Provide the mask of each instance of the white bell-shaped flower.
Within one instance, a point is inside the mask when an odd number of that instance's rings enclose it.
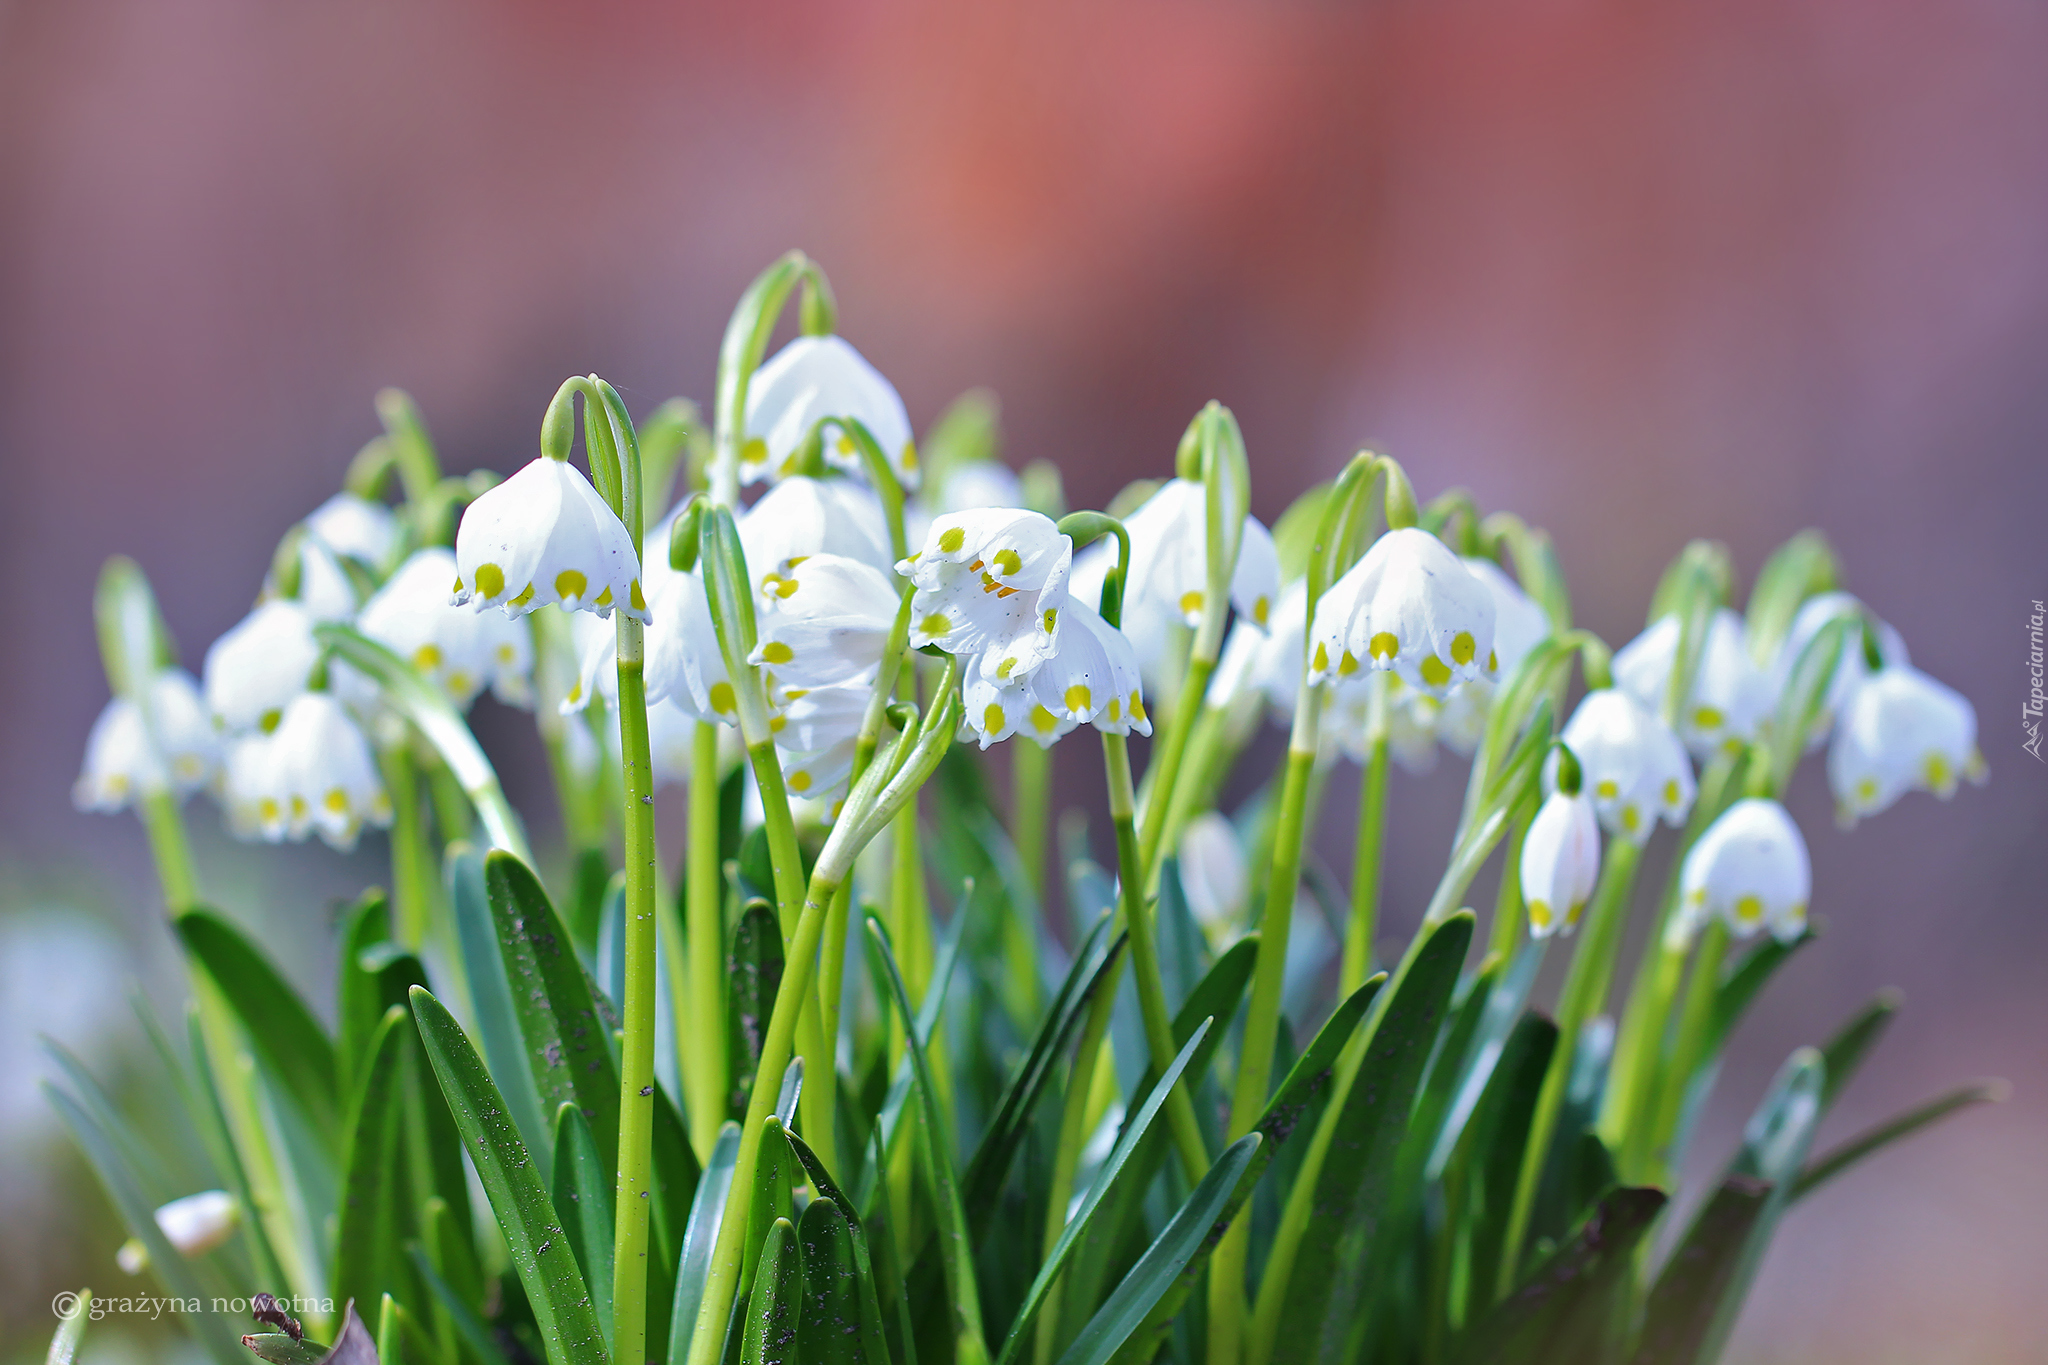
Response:
[[[643,676],[648,702],[670,701],[698,720],[737,724],[737,699],[729,679],[699,566],[690,573],[669,573],[658,581],[649,601],[650,619],[646,632]],[[602,655],[600,663],[593,666],[589,650],[584,652],[585,678],[602,686],[608,699],[616,699],[615,631],[610,650]]]
[[[1521,851],[1518,877],[1534,939],[1574,929],[1598,881],[1600,861],[1600,834],[1593,803],[1582,794],[1569,794],[1560,790],[1549,794],[1528,827]]]
[[[1779,802],[1749,797],[1735,803],[1701,835],[1683,862],[1680,880],[1680,915],[1674,918],[1674,931],[1684,939],[1697,932],[1709,916],[1720,916],[1736,936],[1746,938],[1767,927],[1780,942],[1796,939],[1804,930],[1811,889],[1810,861],[1803,836]]]
[[[1754,740],[1776,697],[1769,678],[1752,661],[1742,617],[1726,607],[1714,613],[1698,663],[1692,694],[1675,727],[1691,752],[1703,762],[1715,754]],[[1613,664],[1614,681],[1646,707],[1661,714],[1683,627],[1677,616],[1667,614],[1615,654]]]
[[[393,813],[367,740],[341,704],[330,693],[302,693],[287,705],[281,723],[265,743],[257,786],[257,817],[263,836],[273,842],[302,839],[314,832],[337,851],[351,851],[364,823],[388,827]]]
[[[1440,540],[1417,527],[1389,531],[1327,591],[1316,606],[1310,636],[1309,679],[1315,683],[1349,678],[1364,668],[1393,669],[1411,685],[1440,695],[1451,683],[1481,676],[1494,652],[1495,610],[1491,593]]]
[[[1182,890],[1191,913],[1213,941],[1236,933],[1249,902],[1250,878],[1242,843],[1232,822],[1218,811],[1207,811],[1191,819],[1181,835],[1178,851],[1178,868]]]
[[[608,617],[614,607],[643,622],[648,618],[638,562],[628,530],[581,472],[566,461],[541,456],[473,502],[465,511],[456,538],[457,571],[451,600],[457,605],[502,606],[507,615],[517,615],[551,603]]]
[[[141,707],[121,697],[108,702],[89,733],[83,766],[73,790],[74,804],[81,810],[116,812],[146,795],[168,790],[183,796],[209,783],[220,762],[219,740],[193,678],[180,668],[165,668],[150,678]]]
[[[829,687],[872,672],[881,661],[901,601],[892,576],[859,560],[836,554],[813,554],[774,578],[757,619],[757,644],[748,661],[770,670],[779,685],[807,688]]]
[[[1767,671],[1773,696],[1781,696],[1803,651],[1829,622],[1858,615],[1864,610],[1857,598],[1843,591],[1817,594],[1803,602]],[[1824,743],[1850,697],[1870,676],[1859,632],[1852,632],[1845,642],[1821,708],[1807,736],[1806,745],[1810,751]],[[1908,664],[1911,660],[1904,640],[1892,626],[1880,621],[1875,628],[1879,658],[1887,669]]]
[[[269,755],[272,736],[257,731],[226,740],[217,792],[229,831],[238,840],[253,841],[264,837],[263,823],[264,803],[267,799],[281,811],[271,784]]]
[[[478,613],[449,603],[447,585],[456,574],[456,556],[446,548],[432,546],[412,554],[364,607],[356,624],[363,635],[382,643],[447,691],[459,707],[466,707],[486,685],[503,701],[523,705],[530,702],[531,634],[525,624],[501,616]]]
[[[1202,620],[1207,589],[1207,491],[1200,482],[1175,477],[1163,484],[1124,522],[1131,544],[1125,599],[1131,611],[1155,611],[1192,627]],[[1269,531],[1253,517],[1244,516],[1240,547],[1230,586],[1231,601],[1240,616],[1264,629],[1281,587],[1278,555]],[[1091,561],[1089,576],[1099,590],[1102,572],[1114,564],[1118,546],[1106,538],[1090,548],[1082,557]],[[1084,581],[1080,564],[1076,565],[1076,582]]]
[[[1962,777],[1981,783],[1986,768],[1976,745],[1977,723],[1972,704],[1955,690],[1907,665],[1880,669],[1849,696],[1828,754],[1828,774],[1842,822],[1848,824],[1886,809],[1908,791],[1919,789],[1948,800]]]
[[[792,566],[813,555],[829,554],[847,557],[887,573],[893,562],[886,518],[879,499],[871,489],[850,479],[791,476],[775,484],[737,520],[736,527],[752,581],[766,601],[777,589]],[[668,541],[664,535],[647,543],[665,548]],[[656,573],[650,565],[647,578],[651,592]]]
[[[239,1220],[238,1207],[232,1196],[221,1190],[210,1190],[186,1196],[163,1205],[154,1211],[154,1219],[167,1241],[183,1256],[196,1257],[219,1247],[233,1234]]]
[[[1045,747],[1084,723],[1109,734],[1151,733],[1136,656],[1128,639],[1089,606],[1070,598],[1056,653],[1019,685],[1005,686],[977,675],[963,692],[963,722],[984,749],[1016,732],[1026,734]]]
[[[317,622],[346,621],[354,616],[359,606],[356,585],[342,565],[336,553],[311,535],[304,538],[299,548],[299,583],[296,599]]]
[[[1484,557],[1462,557],[1461,562],[1487,589],[1495,605],[1495,625],[1493,647],[1484,672],[1498,680],[1510,679],[1529,653],[1553,632],[1548,614],[1531,598],[1493,561]]]
[[[794,473],[793,461],[804,441],[821,419],[848,418],[860,421],[874,437],[903,487],[914,490],[920,476],[908,413],[891,383],[850,344],[837,335],[803,336],[791,342],[754,372],[748,387],[740,468],[742,480],[751,483]],[[826,462],[850,472],[859,472],[863,466],[853,438],[829,422],[822,434]]]
[[[917,587],[911,615],[911,646],[935,645],[949,654],[975,657],[982,676],[999,686],[1020,683],[1056,650],[1062,612],[1070,603],[1066,585],[1072,559],[1072,542],[1043,514],[1019,509],[986,509],[950,514],[935,520],[921,550],[894,566]]]
[[[210,646],[203,665],[205,703],[221,727],[232,733],[250,730],[274,730],[290,700],[304,692],[323,652],[311,633],[315,618],[296,601],[273,599],[263,602]]]
[[[671,700],[648,704],[647,715],[651,765],[656,787],[687,784],[693,764],[697,718]]]
[[[858,735],[872,695],[873,677],[867,674],[837,686],[795,690],[781,694],[779,708],[770,721],[788,792],[803,799],[822,800],[842,795],[852,768]]]
[[[390,508],[381,503],[342,491],[329,498],[303,520],[307,531],[335,554],[352,558],[379,570],[389,563],[399,537],[398,523]]]
[[[1696,793],[1695,779],[1684,746],[1658,716],[1625,691],[1613,687],[1594,690],[1581,701],[1560,736],[1578,760],[1583,774],[1583,788],[1608,833],[1643,845],[1660,817],[1673,828],[1684,824]]]

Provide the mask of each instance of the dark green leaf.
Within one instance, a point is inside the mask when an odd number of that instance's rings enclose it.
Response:
[[[831,1198],[818,1198],[805,1209],[797,1228],[803,1287],[798,1326],[798,1357],[810,1365],[867,1365],[860,1288],[849,1217],[840,1204]]]
[[[482,1365],[509,1365],[506,1356],[482,1320],[430,1262],[424,1248],[415,1243],[407,1248],[415,1270],[440,1308],[447,1313],[463,1348]]]
[[[1436,1144],[1425,1167],[1425,1179],[1439,1181],[1504,1053],[1510,1034],[1523,1010],[1551,939],[1529,939],[1519,948],[1507,970],[1498,977],[1486,995],[1485,1012],[1460,1068],[1457,1087],[1437,1135]]]
[[[729,1073],[733,1080],[728,1112],[736,1117],[744,1114],[767,1027],[784,969],[783,940],[775,912],[766,900],[754,899],[746,904],[732,933],[727,965],[727,987],[731,1013],[728,1031],[731,1049]]]
[[[741,1134],[739,1124],[727,1121],[720,1130],[707,1165],[693,1195],[678,1264],[669,1338],[669,1365],[682,1365],[687,1358],[713,1250],[733,1178]]]
[[[608,1040],[611,1021],[599,1013],[587,976],[565,929],[532,870],[508,851],[494,850],[485,858],[486,883],[514,1011],[535,1088],[546,1112],[553,1113],[561,1103],[573,1103],[582,1110],[608,1172],[617,1154],[619,1082]]]
[[[791,1159],[783,1138],[787,1130],[781,1116],[772,1113],[763,1119],[763,1130],[754,1175],[754,1184],[748,1208],[747,1236],[743,1244],[743,1267],[740,1282],[742,1294],[753,1283],[770,1231],[778,1220],[787,1220],[793,1212],[793,1179],[789,1168]]]
[[[1468,1160],[1466,1207],[1473,1212],[1464,1234],[1469,1244],[1470,1270],[1465,1278],[1490,1298],[1506,1233],[1506,1222],[1539,1093],[1559,1036],[1554,1022],[1532,1010],[1522,1016],[1513,1029],[1468,1128],[1468,1137],[1452,1169]]]
[[[1794,1202],[1830,1179],[1875,1152],[1926,1127],[1959,1110],[1980,1103],[2002,1102],[2009,1093],[2009,1086],[2001,1080],[1972,1082],[1946,1093],[1863,1132],[1822,1154],[1802,1170],[1787,1197]]]
[[[1253,1131],[1226,1149],[1162,1232],[1058,1360],[1058,1365],[1105,1365],[1145,1320],[1157,1302],[1176,1285],[1185,1266],[1198,1252],[1220,1240],[1225,1228],[1225,1210],[1238,1196],[1240,1183],[1264,1139]]]
[[[208,910],[196,909],[181,913],[174,923],[181,941],[225,997],[243,1025],[253,1050],[280,1086],[298,1104],[313,1131],[332,1139],[340,1131],[342,1106],[335,1046],[298,993],[255,946],[226,920]]]
[[[786,1218],[778,1218],[769,1229],[761,1255],[761,1262],[745,1312],[741,1357],[741,1365],[793,1365],[798,1359],[798,1325],[801,1300],[800,1256],[793,1224]]]
[[[612,1183],[585,1119],[575,1105],[564,1102],[557,1111],[553,1175],[553,1203],[585,1281],[593,1297],[593,1309],[610,1350],[614,1263],[614,1203]]]
[[[394,1005],[384,1016],[370,1040],[350,1122],[333,1275],[335,1298],[367,1302],[400,1285],[401,1245],[413,1232],[406,1184],[398,1158],[405,1059],[415,1033],[406,1009]]]
[[[875,1271],[867,1232],[851,1200],[834,1182],[815,1153],[796,1133],[784,1131],[785,1140],[820,1197],[811,1207],[824,1203],[835,1204],[844,1216],[858,1295],[858,1325],[862,1338],[862,1355],[873,1365],[888,1365],[890,1357],[883,1339],[883,1323],[875,1282]],[[805,1227],[809,1221],[807,1209]]]
[[[460,1027],[439,1002],[423,988],[414,988],[410,996],[421,1039],[463,1137],[464,1145],[490,1201],[551,1360],[570,1365],[604,1365],[606,1354],[588,1288],[584,1283],[567,1236],[535,1164],[507,1114],[503,1099]]]
[[[526,1146],[544,1161],[549,1160],[552,1129],[546,1120],[525,1054],[488,896],[482,855],[466,844],[451,844],[447,854],[446,873],[464,973],[484,1055]]]
[[[1364,1041],[1363,1056],[1347,1090],[1331,1102],[1342,1104],[1313,1190],[1313,1212],[1294,1249],[1277,1241],[1266,1274],[1284,1276],[1285,1298],[1280,1313],[1296,1360],[1322,1362],[1349,1361],[1363,1338],[1374,1290],[1373,1259],[1391,1249],[1381,1245],[1381,1222],[1393,1198],[1399,1152],[1423,1069],[1445,1016],[1471,936],[1473,917],[1463,912],[1440,923],[1405,968],[1387,1004]]]
[[[382,958],[364,959],[371,948],[390,943],[388,903],[382,889],[373,888],[362,895],[346,912],[343,924],[338,965],[337,996],[338,1034],[337,1063],[340,1070],[338,1094],[344,1103],[351,1103],[363,1069],[367,1064],[371,1043],[391,1005],[404,1003],[403,989],[396,999],[383,999],[377,968]]]
[[[1889,988],[1879,992],[1868,1006],[1849,1021],[1821,1048],[1827,1069],[1821,1103],[1824,1112],[1831,1108],[1845,1086],[1885,1033],[1901,1002],[1900,992]]]
[[[1573,1237],[1531,1271],[1514,1293],[1494,1306],[1460,1342],[1456,1359],[1478,1365],[1539,1365],[1550,1361],[1600,1365],[1617,1334],[1617,1295],[1626,1290],[1636,1247],[1666,1204],[1666,1195],[1653,1188],[1618,1189],[1606,1197]]]
[[[260,1333],[242,1336],[242,1344],[259,1359],[275,1365],[319,1365],[328,1359],[329,1348],[323,1344],[304,1340],[296,1340],[285,1333]]]

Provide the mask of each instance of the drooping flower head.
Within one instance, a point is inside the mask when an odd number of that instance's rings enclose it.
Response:
[[[1491,593],[1439,539],[1417,527],[1388,531],[1316,603],[1310,634],[1309,680],[1316,683],[1347,678],[1366,668],[1395,670],[1411,685],[1439,695],[1454,682],[1482,676],[1494,654],[1495,608]]]
[[[330,847],[345,853],[353,848],[364,823],[389,826],[393,812],[366,739],[340,702],[326,692],[304,692],[290,701],[274,733],[256,742],[251,771],[230,777],[249,784],[258,829],[267,841],[302,840],[315,831]]]
[[[1021,509],[984,509],[950,514],[935,520],[921,550],[894,566],[915,584],[910,641],[913,647],[932,645],[958,656],[975,658],[982,678],[999,685],[1020,683],[1057,648],[1062,615],[1069,602],[1067,583],[1072,557],[1072,541],[1045,515]]]
[[[158,671],[148,682],[141,705],[118,696],[107,704],[89,734],[83,768],[72,792],[77,808],[112,813],[151,793],[168,790],[182,796],[207,784],[219,764],[219,741],[195,682],[183,669],[169,668]]]
[[[1673,933],[1687,939],[1712,916],[1719,916],[1737,937],[1746,938],[1767,927],[1780,942],[1796,939],[1804,930],[1811,889],[1810,861],[1802,834],[1780,803],[1762,798],[1748,798],[1735,803],[1703,833],[1685,858],[1680,877],[1681,914],[1674,918]]]
[[[1693,755],[1702,762],[1718,753],[1754,740],[1775,699],[1770,681],[1751,659],[1742,618],[1729,608],[1716,610],[1702,648],[1690,697],[1675,727]],[[1681,639],[1683,625],[1675,614],[1662,617],[1613,656],[1614,681],[1646,707],[1661,714]]]
[[[1208,492],[1203,483],[1176,477],[1161,485],[1153,495],[1124,521],[1131,543],[1126,600],[1135,609],[1157,610],[1193,628],[1203,617],[1208,580],[1206,515]],[[1244,515],[1242,538],[1230,585],[1231,602],[1239,614],[1263,630],[1280,590],[1280,565],[1271,535],[1260,522]],[[1106,540],[1088,552],[1114,562],[1115,546]]]
[[[1976,718],[1971,704],[1955,690],[1907,665],[1878,670],[1849,695],[1828,754],[1828,776],[1844,824],[1885,810],[1909,790],[1927,790],[1946,800],[1954,793],[1960,777],[1982,782],[1985,766],[1976,744]]]
[[[1640,846],[1646,842],[1660,817],[1673,828],[1682,825],[1690,811],[1697,787],[1684,747],[1660,718],[1625,691],[1612,687],[1594,690],[1581,701],[1560,736],[1582,765],[1584,789],[1608,834],[1628,838]]]
[[[1128,639],[1080,599],[1068,598],[1057,651],[1020,684],[1006,685],[978,672],[963,683],[963,721],[983,749],[1018,732],[1046,747],[1082,724],[1112,734],[1153,733],[1145,708],[1136,656]]]
[[[1519,877],[1533,938],[1542,938],[1558,932],[1569,933],[1576,925],[1597,883],[1600,863],[1600,834],[1592,802],[1581,794],[1557,790],[1548,796],[1529,825],[1520,854]]]
[[[771,670],[778,684],[806,688],[827,687],[871,674],[880,663],[897,614],[899,598],[891,576],[859,560],[836,554],[808,555],[777,578],[763,596],[763,608],[757,619],[757,645],[748,661]]]
[[[291,699],[303,693],[323,654],[312,633],[314,619],[300,603],[282,598],[263,602],[210,646],[202,669],[206,704],[221,728],[231,733],[275,729]]]
[[[884,572],[892,566],[888,528],[880,501],[872,490],[849,479],[792,476],[779,481],[735,522],[751,579],[764,598],[775,591],[793,566],[818,553],[845,556]],[[651,565],[647,573],[650,587],[658,575]],[[650,538],[649,544],[665,545],[667,541]]]
[[[442,546],[415,551],[365,605],[356,625],[362,634],[387,646],[447,691],[459,707],[465,707],[488,685],[503,702],[525,704],[530,700],[531,638],[526,625],[506,618],[466,610],[449,602],[447,585],[457,573],[455,554]]]
[[[1789,684],[1800,656],[1830,622],[1860,616],[1865,608],[1853,595],[1839,591],[1818,594],[1807,599],[1800,607],[1768,670],[1773,695],[1780,695]],[[1853,694],[1871,675],[1858,634],[1852,634],[1845,642],[1806,741],[1808,750],[1825,743],[1834,723]],[[1880,621],[1875,624],[1875,639],[1880,660],[1887,669],[1911,662],[1904,640],[1893,627]]]
[[[467,507],[457,533],[453,604],[503,607],[509,617],[552,603],[606,617],[616,608],[644,622],[647,616],[638,559],[626,527],[580,471],[566,461],[542,455]]]
[[[815,426],[823,419],[846,418],[860,421],[874,437],[904,488],[915,489],[920,476],[909,418],[901,398],[888,380],[840,336],[827,335],[798,337],[758,368],[748,386],[740,469],[744,483],[794,474],[796,456]],[[825,461],[848,472],[859,472],[863,466],[853,437],[828,420],[823,435]]]
[[[399,529],[395,516],[384,504],[343,491],[329,498],[303,520],[306,530],[334,554],[355,559],[373,569],[380,570],[387,566],[398,543]]]

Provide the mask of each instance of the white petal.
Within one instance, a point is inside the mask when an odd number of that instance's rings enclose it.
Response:
[[[304,689],[321,656],[309,614],[296,602],[273,599],[262,604],[210,646],[203,669],[205,699],[214,716],[231,732],[274,726],[287,703]]]
[[[820,419],[840,417],[858,420],[869,429],[905,488],[916,488],[918,473],[908,414],[894,387],[843,338],[829,335],[798,337],[760,367],[749,380],[741,474],[747,482],[788,476],[790,459]],[[854,473],[862,469],[856,446],[844,434],[830,428],[823,433],[827,461]]]

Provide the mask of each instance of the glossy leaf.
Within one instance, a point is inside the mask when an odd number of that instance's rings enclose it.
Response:
[[[411,1000],[421,1039],[463,1137],[464,1147],[489,1198],[550,1359],[564,1365],[603,1365],[606,1353],[589,1292],[540,1173],[508,1115],[501,1095],[461,1028],[425,988],[413,988]]]
[[[174,923],[180,940],[218,988],[243,1025],[254,1053],[265,1063],[266,1070],[301,1109],[311,1129],[332,1139],[340,1131],[343,1102],[339,1096],[339,1075],[334,1044],[299,994],[268,960],[239,930],[211,910],[195,909],[179,914]]]
[[[1656,1189],[1632,1188],[1611,1192],[1570,1239],[1532,1269],[1514,1292],[1491,1309],[1461,1340],[1455,1359],[1475,1365],[1540,1365],[1553,1361],[1585,1362],[1592,1365],[1603,1360],[1618,1329],[1616,1296],[1626,1291],[1636,1248],[1666,1204],[1666,1196]]]
[[[732,932],[727,961],[727,991],[731,1014],[728,1031],[731,1051],[728,1074],[733,1079],[728,1111],[735,1117],[743,1115],[784,968],[784,952],[781,932],[774,909],[764,899],[747,902]]]
[[[858,1326],[862,1341],[861,1354],[872,1365],[888,1365],[890,1357],[883,1339],[883,1324],[875,1281],[875,1265],[867,1230],[850,1199],[836,1184],[813,1150],[794,1132],[784,1131],[785,1141],[820,1197],[812,1206],[822,1203],[834,1203],[844,1216],[858,1295]]]
[[[1836,1099],[1887,1030],[1901,1003],[1901,996],[1895,989],[1883,990],[1861,1011],[1844,1025],[1821,1049],[1826,1065],[1826,1078],[1821,1101],[1824,1112],[1831,1109]]]
[[[849,1216],[840,1204],[831,1198],[818,1198],[804,1210],[797,1229],[802,1279],[802,1301],[798,1321],[797,1357],[811,1365],[867,1365],[861,1291]]]
[[[670,1324],[669,1365],[682,1365],[687,1357],[713,1249],[733,1178],[742,1131],[737,1123],[727,1122],[720,1130],[708,1162],[694,1192],[685,1229],[679,1261]]]
[[[799,1252],[794,1225],[786,1218],[778,1218],[769,1230],[762,1249],[760,1267],[745,1309],[740,1365],[793,1365],[798,1359],[798,1323],[802,1291]]]
[[[465,844],[452,844],[447,853],[446,874],[466,983],[483,1053],[507,1103],[508,1109],[527,1147],[544,1161],[550,1160],[552,1129],[547,1121],[526,1058],[489,901],[482,854]]]
[[[411,1232],[406,1206],[406,1185],[399,1159],[401,1114],[404,1103],[405,1058],[415,1034],[410,1014],[402,1007],[393,1006],[383,1017],[370,1043],[350,1122],[333,1275],[335,1298],[368,1302],[399,1284],[402,1242]]]
[[[557,1111],[552,1187],[554,1208],[565,1229],[570,1246],[593,1297],[593,1308],[609,1349],[612,1316],[614,1203],[613,1184],[581,1110],[566,1102]]]
[[[73,1304],[53,1336],[46,1355],[46,1365],[74,1365],[90,1314],[93,1294],[87,1287],[73,1296]]]

